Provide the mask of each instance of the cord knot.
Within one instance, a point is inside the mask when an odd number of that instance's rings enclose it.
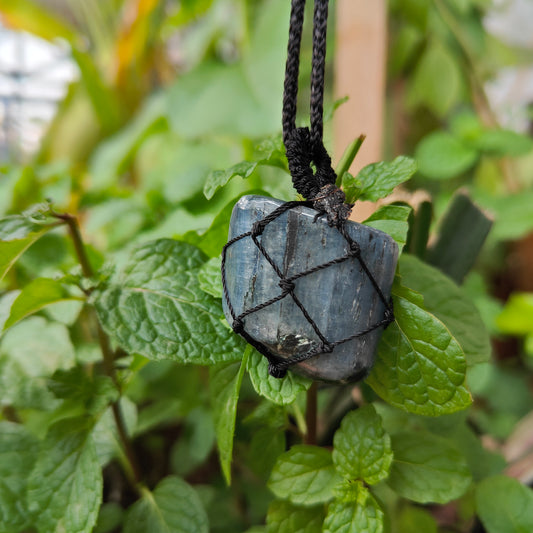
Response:
[[[295,286],[294,282],[284,278],[283,278],[279,281],[279,285],[283,292],[283,294],[288,294],[295,290]]]
[[[269,362],[268,369],[268,371],[269,375],[275,378],[280,379],[285,377],[287,373],[287,368],[278,364],[273,362]]]
[[[394,316],[393,303],[392,298],[391,298],[388,305],[385,310],[384,317],[385,322],[386,320],[385,329],[393,322],[395,318]]]
[[[255,237],[262,235],[265,229],[266,225],[264,221],[265,220],[260,220],[253,223],[251,230],[251,235]]]
[[[349,246],[349,255],[353,257],[359,257],[361,253],[361,249],[359,244],[358,243],[354,241],[350,241]]]
[[[334,345],[328,342],[324,342],[320,347],[320,353],[330,353],[333,351],[334,347]]]
[[[244,330],[244,323],[243,319],[240,318],[236,318],[233,322],[232,327],[233,331],[237,334],[241,334]]]

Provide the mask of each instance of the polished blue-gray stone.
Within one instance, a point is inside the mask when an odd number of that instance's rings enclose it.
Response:
[[[295,293],[328,341],[335,342],[364,330],[383,319],[385,307],[356,257],[295,280]],[[316,210],[301,206],[286,212],[268,225],[259,239],[283,274],[289,277],[347,254],[347,241],[321,217],[315,221]],[[227,247],[225,272],[228,295],[236,315],[271,299],[283,292],[278,283],[281,280],[249,236]],[[283,299],[244,318],[246,332],[283,358],[306,352],[320,344],[319,338],[290,295]],[[363,378],[372,367],[377,346],[383,327],[338,346],[331,353],[321,354],[294,366],[292,370],[312,378],[327,381],[347,381]],[[361,255],[387,299],[393,281],[398,255],[398,246],[390,236],[373,228],[349,221],[346,226],[349,234],[361,247]],[[230,223],[229,239],[250,231],[254,223],[261,220],[284,202],[261,196],[244,196],[235,204]],[[233,319],[224,298],[223,305],[226,318],[231,325]]]

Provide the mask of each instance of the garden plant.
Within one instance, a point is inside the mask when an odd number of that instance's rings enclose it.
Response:
[[[365,224],[390,234],[399,246],[400,256],[392,289],[395,319],[381,335],[374,367],[364,382],[336,384],[314,382],[291,371],[281,379],[268,375],[268,361],[231,330],[222,312],[221,256],[234,203],[245,193],[295,200],[281,135],[281,106],[290,6],[286,0],[127,0],[44,3],[30,0],[0,0],[0,17],[4,24],[65,45],[79,70],[45,135],[39,151],[27,159],[3,163],[0,181],[0,532],[249,533],[449,533],[453,532],[526,533],[533,531],[532,454],[533,286],[522,283],[510,260],[532,244],[524,238],[533,230],[533,142],[528,135],[502,126],[486,95],[485,84],[503,68],[531,63],[532,52],[505,44],[486,31],[482,21],[493,3],[488,0],[390,0],[386,158],[353,175],[348,171],[364,138],[354,140],[335,167],[348,202],[380,202]],[[301,87],[309,80],[310,43],[303,39]],[[342,112],[342,103],[326,95],[326,138],[333,114]],[[333,56],[334,20],[330,21],[330,43]],[[422,202],[410,193],[423,188]],[[389,196],[400,184],[404,193]]]

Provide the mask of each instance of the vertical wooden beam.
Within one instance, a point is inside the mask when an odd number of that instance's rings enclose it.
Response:
[[[365,165],[382,159],[383,129],[385,100],[387,31],[387,15],[386,0],[336,0],[336,40],[335,63],[335,98],[349,97],[348,101],[339,108],[335,115],[334,124],[334,157],[338,161],[346,146],[362,133],[366,135],[366,139],[350,170],[354,175]],[[373,204],[358,203],[351,218],[364,221],[375,208]]]

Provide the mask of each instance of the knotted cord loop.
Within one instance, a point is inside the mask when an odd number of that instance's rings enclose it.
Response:
[[[300,51],[305,5],[305,0],[292,0],[290,29],[284,88],[283,113],[283,136],[289,168],[295,189],[304,197],[314,201],[316,210],[327,216],[328,223],[332,226],[340,224],[350,215],[351,206],[344,204],[345,196],[335,185],[337,176],[331,165],[331,159],[323,143],[323,107],[328,5],[328,0],[315,0],[314,7],[313,34],[313,52],[311,82],[310,113],[311,128],[296,128],[296,118]]]

